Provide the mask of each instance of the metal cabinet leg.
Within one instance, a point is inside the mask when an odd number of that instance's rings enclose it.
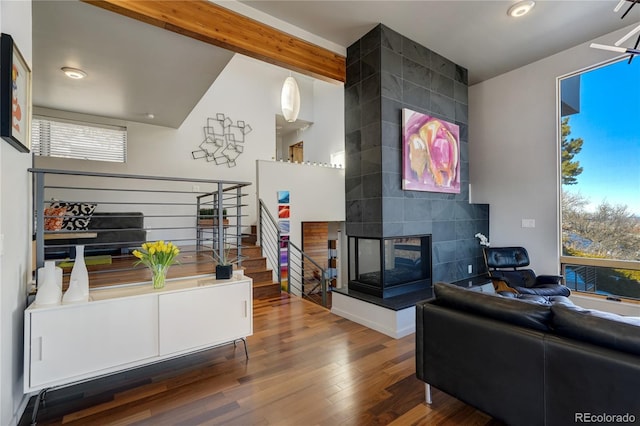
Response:
[[[430,405],[432,404],[431,388],[430,384],[425,383],[425,402]]]

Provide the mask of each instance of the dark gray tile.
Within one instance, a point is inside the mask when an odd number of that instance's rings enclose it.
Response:
[[[381,124],[381,128],[382,136],[381,140],[383,146],[397,147],[401,147],[401,128],[399,124],[391,123],[384,120]]]
[[[466,104],[458,103],[460,102],[455,102],[455,121],[458,122],[466,124],[468,123],[468,107]]]
[[[363,176],[371,174],[381,172],[381,152],[380,148],[374,148],[361,152],[361,172]]]
[[[358,154],[362,151],[361,144],[361,130],[355,130],[357,131],[350,132],[345,135],[345,151],[346,155]]]
[[[362,223],[373,222],[382,222],[382,198],[370,198],[363,200],[362,209]]]
[[[457,81],[466,85],[468,85],[468,73],[467,69],[461,66],[457,65],[455,67],[455,75],[454,79]]]
[[[363,198],[382,198],[382,173],[375,173],[367,175],[362,180],[362,192]]]
[[[456,64],[440,55],[432,51],[431,58],[431,69],[449,78],[454,79],[455,77]]]
[[[444,117],[444,119],[450,122],[455,122],[455,103],[453,99],[433,92],[431,94],[431,109],[433,113]]]
[[[467,142],[468,142],[468,125],[463,123],[455,123],[458,124],[460,132],[460,140]]]
[[[460,154],[460,158],[461,166],[462,168],[462,163],[466,163],[468,168],[469,155],[468,152],[468,144],[465,140],[461,140],[459,148]]]
[[[393,124],[401,125],[402,121],[402,103],[397,101],[385,98],[382,98],[382,108],[381,119],[386,122],[395,123]]]
[[[355,62],[361,60],[360,56],[361,51],[360,44],[360,40],[358,40],[351,45],[347,47],[347,58],[346,62],[347,66],[352,64]]]
[[[360,129],[361,125],[361,108],[351,108],[345,111],[345,133],[349,133]]]
[[[401,173],[389,173],[384,170],[382,180],[382,185],[383,197],[388,198],[386,197],[403,199],[403,191],[401,187]],[[399,202],[403,205],[403,200],[394,200],[394,202]]]
[[[382,237],[382,222],[366,222],[362,224],[362,235],[368,237],[373,237],[378,238]]]
[[[362,150],[367,150],[375,147],[379,147],[382,145],[380,123],[372,123],[362,128]]]
[[[404,228],[402,222],[391,222],[385,220],[383,223],[383,237],[394,237],[403,236]]]
[[[361,177],[361,156],[360,152],[352,154],[347,154],[345,157],[345,177]]]
[[[359,236],[363,235],[363,231],[362,229],[363,227],[361,222],[353,222],[347,221],[345,230],[346,230],[347,235],[352,236]]]
[[[426,88],[430,88],[431,82],[431,71],[425,66],[406,58],[403,58],[402,69],[403,75],[403,79],[418,85]]]
[[[352,200],[346,202],[346,220],[349,224],[349,222],[362,222],[362,208],[363,200]]]
[[[453,220],[455,217],[455,202],[448,200],[434,200],[430,202],[431,213],[431,217],[435,220]]]
[[[457,220],[456,223],[456,240],[472,240],[477,232],[474,225],[474,221],[468,220]],[[471,253],[469,255],[464,257],[471,257]]]
[[[369,102],[369,101],[380,98],[381,93],[381,83],[380,79],[381,77],[380,73],[376,73],[364,79],[361,83],[361,90],[360,95],[361,103]]]
[[[456,220],[463,220],[468,221],[474,219],[475,211],[474,206],[467,202],[462,201],[454,203],[456,204],[454,216]]]
[[[404,222],[404,213],[403,198],[397,198],[385,197],[382,202],[383,222]]]
[[[360,176],[356,177],[345,178],[345,200],[349,201],[361,199],[363,198],[362,189],[362,180]]]
[[[361,88],[359,84],[357,84],[350,87],[346,88],[344,92],[345,94],[345,112],[355,108],[359,108],[360,104],[360,94]]]
[[[448,241],[455,240],[455,221],[433,221],[433,242]]]
[[[371,50],[380,48],[381,38],[381,25],[379,24],[367,33],[360,39],[360,43],[361,55],[367,55]]]
[[[455,81],[454,86],[454,99],[458,102],[468,105],[468,86],[459,82]]]
[[[403,36],[402,52],[403,56],[425,67],[429,67],[431,62],[431,58],[432,52],[425,47]]]
[[[454,96],[454,80],[441,74],[436,72],[431,72],[431,91],[439,93],[448,97],[453,98]]]
[[[403,53],[402,52],[402,35],[384,25],[381,25],[381,46],[385,48],[389,49],[399,54]]]
[[[362,104],[361,109],[361,126],[364,127],[370,124],[376,123],[380,123],[381,119],[381,102],[382,98],[378,98],[371,101]]]
[[[426,200],[411,198],[405,198],[404,201],[405,221],[409,222],[412,221],[430,221],[432,220],[430,208],[430,203]]]
[[[436,263],[438,264],[452,262],[456,260],[456,241],[443,241],[443,242],[432,243],[432,263]]]
[[[381,160],[382,158],[381,170],[385,172],[397,174],[401,174],[402,168],[402,152],[400,149],[383,146],[381,149]]]
[[[427,110],[430,106],[430,91],[423,87],[412,83],[408,81],[404,80],[403,83],[403,99],[402,99],[405,104],[414,108],[421,108]]]
[[[413,222],[404,222],[403,227],[403,235],[428,235],[432,233],[432,222],[428,221],[417,221]]]
[[[383,71],[380,75],[381,77],[381,95],[384,97],[395,100],[401,102],[402,100],[402,81],[400,77]]]
[[[361,79],[363,80],[367,78],[372,75],[380,72],[380,67],[381,53],[380,48],[376,48],[362,57],[361,64]]]
[[[474,204],[475,214],[475,218],[478,219],[483,219],[488,220],[489,218],[489,205],[487,204]]]
[[[381,56],[381,71],[388,72],[399,77],[402,77],[402,59],[401,55],[390,50],[382,47]]]
[[[434,264],[432,267],[433,282],[450,282],[457,281],[457,265],[455,261],[453,262],[449,262]]]
[[[361,80],[361,65],[360,61],[356,61],[346,67],[346,77],[345,88],[348,88],[359,83]]]

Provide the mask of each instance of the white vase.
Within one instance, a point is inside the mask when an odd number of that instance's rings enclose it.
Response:
[[[70,282],[74,281],[74,280],[78,282],[78,285],[82,293],[86,300],[88,300],[89,294],[89,281],[87,268],[85,263],[84,254],[84,245],[76,245],[76,255],[73,267],[70,278]]]
[[[38,288],[35,300],[36,305],[53,305],[60,304],[62,295],[62,269],[58,267],[55,267],[55,261],[46,261],[44,267],[38,269]]]
[[[77,280],[71,280],[69,287],[65,293],[62,299],[63,304],[71,303],[84,302],[88,301],[88,297],[83,294],[81,289],[80,284]]]

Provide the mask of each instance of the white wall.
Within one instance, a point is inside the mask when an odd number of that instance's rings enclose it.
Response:
[[[290,194],[290,240],[300,248],[302,238],[301,223],[307,221],[345,222],[345,200],[344,169],[269,161],[257,161],[258,185],[258,195],[277,221],[277,192],[288,190]]]
[[[31,243],[30,202],[31,198],[30,177],[27,171],[31,164],[31,156],[17,151],[5,141],[0,140],[0,235],[4,235],[4,250],[0,257],[0,425],[16,425],[27,401],[23,396],[22,374],[23,366],[23,312],[26,304],[27,286],[30,279],[30,253]],[[32,63],[31,1],[11,1],[1,0],[0,5],[0,31],[11,35],[30,67]]]
[[[472,185],[472,203],[490,203],[490,239],[493,246],[521,245],[526,247],[532,260],[532,267],[540,273],[559,273],[559,208],[558,185],[559,180],[557,123],[556,78],[612,58],[613,54],[588,47],[588,42],[470,87],[469,92],[469,133],[470,181]],[[593,40],[610,45],[630,30],[630,27]],[[521,219],[535,219],[535,228],[521,228]]]
[[[128,156],[126,164],[109,163],[53,158],[36,158],[36,166],[43,168],[79,170],[100,172],[151,175],[256,182],[255,160],[274,159],[276,147],[275,115],[281,113],[280,96],[282,85],[289,72],[281,68],[240,55],[235,55],[211,87],[178,129],[174,129],[131,122],[126,124],[128,128]],[[203,159],[194,160],[191,154],[203,140],[203,130],[207,117],[215,117],[216,113],[223,113],[234,121],[242,120],[251,125],[253,131],[246,136],[245,151],[238,159],[236,167],[230,168],[225,165],[216,165]],[[302,98],[300,115],[301,119],[315,122],[317,128],[331,127],[332,143],[344,150],[344,133],[342,125],[335,126],[336,119],[342,124],[343,86],[320,82],[319,101],[315,101],[316,85],[309,77],[298,78]],[[242,221],[248,225],[256,222],[255,185],[251,185],[246,192],[250,193],[246,199],[250,205],[246,212],[251,216]],[[324,141],[305,138],[305,150],[317,144],[316,151],[327,150]]]

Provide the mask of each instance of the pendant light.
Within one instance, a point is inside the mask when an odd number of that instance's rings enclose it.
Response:
[[[281,105],[283,116],[287,122],[296,122],[300,108],[300,92],[296,80],[291,76],[286,78],[282,88],[281,97]]]

